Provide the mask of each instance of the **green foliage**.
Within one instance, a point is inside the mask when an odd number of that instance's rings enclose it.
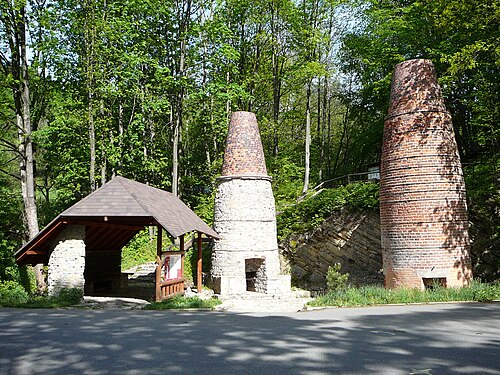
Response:
[[[340,210],[343,206],[348,205],[365,208],[376,208],[378,205],[378,196],[379,186],[375,183],[369,183],[359,182],[333,189],[324,189],[316,195],[284,210],[282,214],[277,217],[278,239],[283,240],[293,233],[303,233],[318,226],[335,211]]]
[[[87,162],[89,157],[88,150],[88,131],[82,124],[85,117],[81,101],[77,99],[78,94],[70,90],[61,92],[56,90],[54,94],[48,97],[50,107],[49,122],[39,127],[33,134],[33,138],[37,145],[37,171],[43,178],[39,178],[43,199],[39,199],[39,221],[43,224],[47,224],[62,211],[86,195],[90,191],[87,177]]]
[[[149,230],[145,229],[137,234],[122,250],[121,254],[122,258],[121,264],[122,270],[125,270],[138,265],[148,263],[156,260],[156,239],[150,240],[149,235]],[[165,239],[165,244],[170,240]]]
[[[18,269],[15,263],[13,254],[14,252],[14,248],[13,243],[6,238],[4,233],[0,233],[0,280],[14,280],[18,279]]]
[[[83,297],[83,290],[76,288],[65,288],[61,290],[58,296],[51,296],[29,295],[19,283],[12,281],[0,281],[0,306],[8,307],[29,308],[55,308],[73,306],[79,304]]]
[[[277,210],[279,211],[285,208],[289,203],[294,201],[300,193],[302,188],[302,177],[304,172],[304,168],[293,161],[291,157],[283,155],[277,157],[270,160],[269,172],[273,178],[272,184]]]
[[[221,304],[221,301],[217,299],[213,299],[203,300],[196,296],[190,297],[179,296],[175,296],[161,302],[155,302],[148,304],[143,309],[150,310],[182,309],[198,308],[207,309],[212,309],[217,305]]]
[[[9,280],[21,282],[26,270],[20,270],[15,262],[14,253],[22,242],[23,225],[21,220],[22,216],[22,211],[19,190],[2,175],[0,175],[0,281],[5,280]],[[29,285],[26,285],[26,286],[29,291]],[[3,154],[0,159],[3,160]]]
[[[214,210],[215,194],[215,190],[214,188],[210,194],[202,195],[201,193],[198,197],[198,201],[196,207],[194,211],[197,215],[209,225],[213,225]]]
[[[180,196],[208,223],[213,222],[213,197],[216,178],[220,172],[229,116],[236,109],[256,112],[278,211],[285,210],[278,218],[279,239],[313,228],[344,204],[376,207],[376,195],[369,191],[325,191],[293,207],[285,208],[300,194],[304,175],[305,112],[309,108],[311,124],[311,183],[362,170],[365,164],[379,159],[384,117],[387,112],[392,68],[398,62],[412,58],[430,58],[434,62],[453,121],[463,161],[498,160],[500,129],[499,30],[500,0],[422,0],[274,1],[177,2],[152,0],[143,2],[127,0],[117,2],[60,0],[46,6],[35,2],[25,8],[31,55],[29,71],[35,148],[37,199],[40,225],[90,193],[90,119],[94,120],[95,174],[103,176],[98,185],[119,174],[166,190],[172,186],[174,128],[179,130]],[[19,151],[12,85],[16,83],[12,74],[0,73],[0,152],[0,279],[18,280],[22,276],[11,254],[23,243],[22,199],[16,178],[19,174]],[[466,175],[474,238],[475,263],[483,278],[498,279],[499,226],[498,168],[482,169],[472,178]],[[155,247],[144,234],[125,249],[124,268],[154,259]],[[12,27],[8,17],[26,2],[5,2],[0,7],[5,16],[0,23],[0,40],[6,48],[2,62],[5,72],[10,70],[8,30]]]
[[[433,302],[470,301],[486,302],[500,299],[500,283],[489,284],[473,281],[470,286],[459,288],[447,288],[439,287],[427,290],[407,289],[402,288],[393,290],[378,286],[349,287],[342,289],[334,290],[309,302],[309,306],[336,306],[341,307],[364,306],[388,304],[426,303]]]
[[[29,296],[25,289],[18,282],[12,281],[0,281],[0,306],[4,306],[15,307],[24,305],[28,300]]]
[[[341,263],[337,263],[332,266],[329,266],[327,271],[326,278],[326,283],[329,291],[333,291],[342,289],[346,288],[349,276],[349,273],[340,273],[341,267]]]
[[[79,288],[64,288],[59,291],[59,294],[57,298],[60,302],[61,304],[74,305],[80,303],[83,298],[84,294],[83,290]]]
[[[197,271],[197,267],[198,253],[195,241],[195,246],[186,252],[185,256],[184,269],[184,277],[196,284]],[[210,273],[211,265],[211,246],[204,244],[202,254],[202,272],[206,274]]]
[[[392,0],[355,0],[347,2],[359,21],[343,38],[343,45],[340,53],[342,70],[356,79],[359,85],[353,90],[347,91],[345,97],[354,108],[351,118],[357,130],[352,141],[357,145],[369,145],[368,154],[379,151],[383,118],[386,114],[391,74],[396,63],[413,58],[425,58],[433,61],[442,86],[447,106],[451,112],[461,154],[467,160],[475,159],[483,153],[491,153],[498,149],[500,113],[495,103],[500,92],[498,74],[500,63],[497,46],[500,35],[497,25],[500,18],[500,1],[471,0],[467,1],[453,0],[420,1]],[[371,133],[375,136],[360,142],[365,133]],[[356,150],[349,150],[356,153],[355,158],[361,157]]]
[[[500,156],[498,154],[490,158],[479,161],[479,163],[465,166],[464,173],[467,192],[469,216],[471,223],[469,230],[470,235],[473,239],[471,251],[474,269],[474,276],[485,281],[493,281],[500,280],[500,191],[499,187],[500,181]]]
[[[83,290],[76,288],[63,288],[58,296],[41,296],[31,295],[28,301],[23,305],[18,307],[31,308],[55,308],[68,307],[78,305],[83,297]]]

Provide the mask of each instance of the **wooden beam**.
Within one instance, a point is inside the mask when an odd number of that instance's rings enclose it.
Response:
[[[170,251],[166,250],[168,251],[163,251],[161,252],[161,256],[166,255],[164,254],[169,255],[179,255],[185,253],[185,252],[179,250],[177,251]]]
[[[67,218],[62,219],[62,223],[66,224],[81,225],[99,227],[113,228],[134,231],[138,231],[144,229],[144,226],[133,225],[123,224],[109,223],[105,221],[78,220]]]
[[[198,294],[200,294],[202,290],[202,233],[198,231],[197,249],[198,249],[197,270],[197,290]]]
[[[167,286],[177,284],[183,283],[186,280],[183,277],[182,278],[178,278],[170,280],[165,281],[161,283],[161,286]]]
[[[157,259],[156,263],[157,263],[156,267],[155,288],[155,298],[156,302],[160,302],[162,298],[161,297],[161,266],[162,268],[161,261],[162,238],[162,227],[158,225],[157,236],[157,255],[156,259]]]
[[[34,249],[36,250],[30,250],[26,251],[23,255],[46,255],[48,251],[42,250]]]
[[[55,232],[59,233],[65,225],[62,221],[57,221],[52,228],[48,229],[45,233],[41,232],[39,234],[39,238],[38,235],[32,241],[34,242],[29,243],[26,247],[22,249],[22,253],[15,253],[16,261],[19,264],[26,253],[32,255],[34,251],[35,255],[40,253],[32,249],[36,247],[40,244],[44,242]],[[42,253],[47,253],[48,256],[48,250],[46,251],[42,250]]]
[[[61,216],[61,219],[69,222],[70,223],[75,223],[79,221],[87,223],[95,223],[115,225],[136,226],[136,227],[153,226],[161,225],[153,217],[145,216],[127,216],[117,217],[109,216],[111,217],[103,216]]]

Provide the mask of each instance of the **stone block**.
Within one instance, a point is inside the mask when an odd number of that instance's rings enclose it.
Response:
[[[291,275],[276,275],[267,278],[267,287],[266,294],[285,294],[290,293],[291,285]]]

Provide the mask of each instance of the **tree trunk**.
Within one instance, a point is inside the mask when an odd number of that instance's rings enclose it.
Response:
[[[321,129],[320,148],[320,160],[319,183],[323,180],[325,172],[325,153],[326,133],[327,113],[328,97],[327,99],[328,93],[328,78],[326,74],[324,77],[324,83],[322,103]]]
[[[342,132],[337,151],[335,156],[332,174],[336,174],[339,163],[339,158],[342,150],[344,139],[346,138],[347,134],[348,127],[349,111],[349,107],[347,107],[343,117],[342,128]]]
[[[89,101],[88,106],[88,119],[89,143],[90,155],[89,174],[89,178],[90,188],[91,192],[95,191],[96,187],[95,178],[96,152],[95,137],[95,130],[93,112],[93,104],[92,106],[93,97],[92,93],[89,89],[88,96]]]
[[[20,179],[23,201],[24,217],[28,232],[29,239],[35,238],[39,231],[37,213],[35,189],[34,158],[32,137],[31,106],[26,38],[26,10],[24,6],[17,10],[13,9],[9,16],[2,14],[1,20],[4,25],[11,56],[11,60],[8,65],[3,62],[5,70],[9,70],[13,78],[12,87],[15,109],[19,144],[18,148],[20,160]],[[43,292],[46,286],[41,264],[34,267],[38,292]]]
[[[118,151],[120,156],[119,157],[117,167],[117,171],[119,175],[120,173],[121,175],[123,166],[122,163],[124,154],[125,154],[123,142],[125,134],[124,124],[123,117],[123,108],[122,99],[118,97]]]
[[[307,88],[306,117],[306,126],[305,149],[305,166],[304,181],[304,185],[302,190],[302,194],[305,195],[309,188],[310,163],[310,155],[311,133],[310,103],[311,101],[311,80],[309,80]]]
[[[95,24],[95,17],[93,4],[91,2],[87,1],[84,6],[87,14],[85,28],[85,36],[84,36],[86,44],[85,50],[86,66],[86,83],[88,104],[87,108],[89,143],[90,158],[89,163],[89,182],[91,192],[95,191],[96,187],[95,171],[96,167],[96,147],[95,134],[94,111],[93,105],[94,95],[94,74]]]
[[[273,157],[277,157],[279,150],[279,139],[278,134],[279,118],[281,95],[281,76],[282,66],[281,64],[279,50],[281,43],[279,24],[279,9],[277,4],[273,4],[276,8],[271,8],[271,27],[272,49],[272,59],[273,81],[273,144],[272,153]]]
[[[107,163],[106,146],[105,148],[106,140],[106,136],[104,132],[103,132],[101,136],[102,147],[101,148],[101,186],[102,186],[106,183],[107,175]],[[105,118],[105,114],[104,103],[103,99],[101,97],[100,103],[100,107],[99,111],[100,115],[100,118]]]
[[[317,89],[317,120],[316,141],[319,146],[320,146],[319,149],[320,153],[319,158],[319,163],[318,167],[319,171],[319,179],[321,182],[322,174],[322,152],[321,147],[322,131],[321,112],[322,114],[321,99],[321,78],[318,78]]]
[[[178,176],[179,162],[178,158],[179,154],[179,135],[181,123],[181,119],[179,114],[177,114],[174,127],[173,138],[173,143],[172,166],[172,194],[178,197]]]
[[[183,118],[183,111],[185,91],[183,79],[185,74],[185,66],[187,43],[187,34],[189,27],[191,16],[191,0],[184,2],[177,3],[179,26],[179,36],[180,42],[179,49],[178,76],[180,80],[180,86],[176,101],[176,110],[174,127],[173,132],[172,168],[172,192],[175,196],[179,196],[179,163],[180,141],[180,135],[182,130]]]

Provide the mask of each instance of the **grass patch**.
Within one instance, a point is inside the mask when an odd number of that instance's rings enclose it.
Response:
[[[176,296],[161,302],[154,302],[150,304],[145,306],[144,309],[149,310],[157,310],[178,309],[201,308],[213,309],[217,305],[221,304],[221,300],[213,299],[203,300],[196,296],[190,297]]]
[[[489,284],[485,283],[473,282],[471,285],[463,288],[449,288],[437,287],[431,290],[405,289],[404,288],[392,290],[379,286],[348,287],[338,290],[333,290],[323,295],[308,303],[309,306],[318,307],[334,306],[341,307],[367,306],[389,304],[429,303],[434,302],[472,301],[487,302],[500,299],[500,283]]]

